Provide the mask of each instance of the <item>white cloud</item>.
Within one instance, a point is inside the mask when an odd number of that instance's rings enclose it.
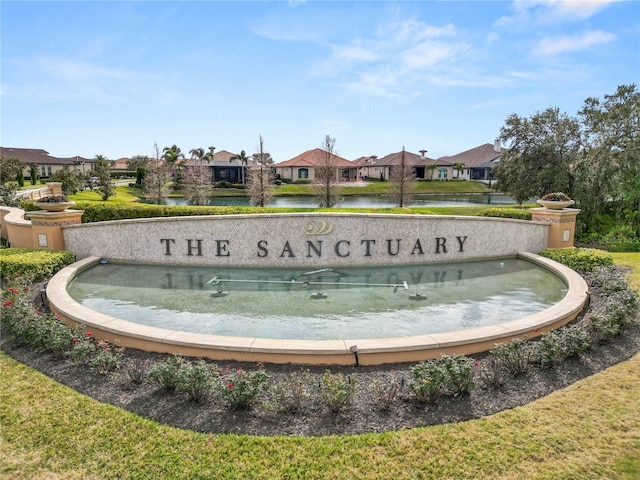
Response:
[[[358,46],[346,46],[342,47],[335,47],[334,54],[335,58],[349,62],[371,62],[379,59],[380,55],[372,50]]]
[[[545,2],[548,6],[551,15],[558,19],[581,20],[589,18],[618,0],[591,0],[587,1],[583,0],[551,0]]]
[[[471,47],[462,43],[448,43],[440,42],[426,41],[417,44],[399,53],[402,60],[402,66],[405,71],[413,71],[427,69],[443,63],[458,56],[466,51]]]
[[[559,54],[559,53],[583,50],[596,45],[607,43],[615,40],[616,36],[610,33],[597,30],[583,32],[573,35],[565,35],[557,37],[548,37],[540,41],[534,48],[534,52],[540,55],[547,56]]]
[[[562,22],[577,22],[590,18],[613,3],[621,0],[514,0],[511,8],[513,15],[500,17],[494,24],[494,26],[501,27],[515,27],[519,28],[524,26],[539,25]]]
[[[425,75],[438,69],[444,76],[449,65],[470,50],[469,44],[456,38],[457,32],[454,25],[448,24],[442,26],[432,25],[413,19],[388,22],[373,29],[370,36],[357,38],[340,45],[333,45],[332,56],[318,61],[312,70],[313,74],[336,78],[338,84],[355,93],[393,98],[411,98],[421,94],[421,89],[417,85],[430,79]]]
[[[15,80],[11,83],[6,84],[7,88],[3,91],[3,95],[24,98],[37,98],[59,100],[85,100],[101,102],[113,102],[121,98],[124,90],[137,89],[136,84],[148,80],[147,75],[124,69],[105,66],[67,57],[52,57],[39,56],[27,59],[11,59]]]

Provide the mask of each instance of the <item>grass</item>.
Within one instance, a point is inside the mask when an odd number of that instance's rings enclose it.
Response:
[[[494,191],[482,183],[469,181],[421,181],[414,184],[416,194],[456,194],[479,193],[490,193]],[[386,195],[389,191],[389,182],[379,182],[375,181],[358,186],[338,186],[339,194],[343,196],[356,195]],[[310,184],[283,184],[273,189],[273,194],[277,196],[314,196],[314,186]],[[248,196],[248,191],[239,189],[227,188],[229,189],[215,188],[210,192],[210,196]],[[130,188],[130,193],[142,197],[142,190],[130,187],[118,187],[122,188]],[[172,192],[171,196],[182,196],[182,191]]]
[[[97,478],[168,479],[178,478],[255,479],[290,478],[372,479],[467,478],[517,479],[632,479],[640,476],[640,355],[530,404],[477,420],[390,433],[312,438],[286,437],[262,437],[202,434],[164,426],[86,397],[0,354],[1,387],[0,418],[3,433],[0,448],[0,473],[3,479]],[[640,279],[640,254],[613,254],[617,262],[633,267],[632,282]]]
[[[422,181],[413,183],[414,193],[419,194],[489,193],[493,191],[485,185],[479,182],[459,181]],[[338,188],[340,195],[380,195],[388,194],[389,190],[389,182],[380,182],[374,181],[358,186],[341,185]],[[274,189],[274,194],[279,195],[314,195],[313,185],[307,184],[284,184]]]
[[[113,203],[123,203],[134,202],[140,199],[138,196],[141,192],[140,189],[129,187],[120,186],[115,188],[116,194],[109,198],[108,202]],[[69,196],[69,199],[75,201],[84,201],[101,202],[103,201],[101,196],[97,191],[83,190]]]
[[[640,253],[611,253],[615,262],[629,267],[633,270],[628,276],[628,280],[630,285],[635,291],[640,292]]]
[[[3,380],[1,419],[3,427],[0,466],[3,479],[66,478],[164,478],[249,478],[256,479],[289,478],[375,479],[384,478],[524,478],[528,479],[563,478],[631,478],[639,472],[640,395],[637,379],[640,374],[640,356],[526,406],[474,421],[389,433],[315,438],[242,436],[201,434],[163,426],[85,397],[10,359],[3,354],[0,358]]]

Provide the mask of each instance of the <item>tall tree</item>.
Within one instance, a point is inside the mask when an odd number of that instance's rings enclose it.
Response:
[[[181,173],[183,164],[182,161],[185,157],[181,150],[178,146],[174,144],[170,147],[165,147],[163,150],[163,157],[170,166],[172,168],[174,184],[174,188],[178,188]]]
[[[62,169],[57,171],[48,180],[62,183],[61,188],[64,194],[68,195],[77,193],[78,191],[83,189],[86,182],[85,177],[80,171],[72,170],[68,165],[64,165]]]
[[[162,203],[169,193],[169,188],[167,184],[171,177],[171,168],[161,155],[157,143],[154,143],[154,157],[150,162],[143,180],[143,191],[158,205]]]
[[[576,165],[576,179],[575,198],[582,211],[578,220],[588,227],[595,224],[598,214],[612,213],[619,224],[626,224],[634,230],[636,236],[640,236],[640,94],[634,85],[621,85],[613,95],[605,95],[603,100],[591,97],[586,100],[579,114],[583,124],[583,153]]]
[[[10,181],[15,180],[18,174],[23,168],[23,164],[19,159],[15,158],[10,158],[0,157],[0,183],[4,183]]]
[[[561,191],[571,193],[573,189],[573,178],[571,166],[575,163],[580,152],[580,127],[577,120],[562,113],[556,108],[549,108],[543,112],[538,112],[529,118],[523,118],[515,114],[510,115],[501,129],[500,138],[508,146],[508,150],[492,172],[497,178],[496,188],[501,191],[510,193],[518,203],[522,203],[530,198],[542,196],[547,193]]]
[[[127,162],[127,171],[137,171],[139,167],[147,168],[152,160],[146,155],[133,155]]]
[[[416,179],[415,170],[412,166],[408,165],[405,153],[405,149],[403,145],[399,164],[391,166],[389,180],[389,193],[392,200],[397,207],[404,207],[410,204]]]
[[[453,167],[456,172],[456,178],[458,179],[460,175],[464,170],[465,166],[465,164],[461,162],[456,162]]]
[[[248,162],[251,157],[246,155],[246,153],[243,149],[239,154],[233,155],[229,160],[230,163],[233,163],[233,161],[238,161],[241,165],[242,167],[241,172],[242,184],[245,184],[245,168],[248,163]]]
[[[333,207],[337,203],[338,193],[338,170],[339,168],[337,155],[335,149],[336,139],[327,134],[321,146],[321,154],[319,162],[315,167],[315,181],[314,185],[317,196],[319,200],[319,206],[327,208]]]
[[[101,196],[103,201],[106,201],[111,196],[115,195],[115,184],[112,182],[110,173],[111,163],[105,156],[99,154],[94,157],[95,162],[94,166],[96,174],[98,178],[98,184],[97,189]]]
[[[205,152],[204,148],[201,147],[190,150],[192,163],[185,170],[183,181],[185,195],[188,200],[195,205],[207,205],[208,197],[212,187],[212,174],[210,168],[203,163],[211,157],[213,149],[211,146],[209,152]]]
[[[429,180],[433,180],[434,173],[435,171],[438,167],[436,163],[431,163],[425,167],[429,170],[430,176]]]
[[[264,139],[260,134],[256,152],[253,156],[253,167],[249,170],[248,185],[252,206],[265,207],[272,196],[271,191],[273,179],[273,169],[272,171],[273,160],[270,154],[264,151]],[[244,150],[240,153],[244,154]]]

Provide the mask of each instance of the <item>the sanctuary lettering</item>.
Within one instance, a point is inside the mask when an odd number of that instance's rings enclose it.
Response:
[[[321,240],[306,240],[302,242],[295,242],[287,240],[259,240],[253,245],[244,244],[235,248],[253,249],[253,255],[257,258],[286,258],[369,257],[407,255],[414,256],[429,254],[463,253],[468,236],[454,236],[444,237],[405,239],[398,238],[384,239],[339,240],[335,241]],[[163,256],[234,257],[234,246],[230,239],[218,239],[206,242],[202,239],[189,239],[177,240],[173,238],[160,238],[160,246]]]

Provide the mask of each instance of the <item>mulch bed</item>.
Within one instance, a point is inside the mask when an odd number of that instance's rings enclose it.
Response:
[[[126,350],[122,368],[109,375],[99,375],[85,366],[26,348],[18,347],[4,337],[0,342],[0,348],[16,360],[43,373],[53,379],[101,402],[108,403],[163,424],[201,432],[261,435],[287,435],[314,436],[392,431],[478,418],[525,404],[632,357],[640,351],[640,323],[636,320],[624,334],[589,350],[577,358],[567,360],[551,368],[532,368],[526,375],[509,379],[500,389],[474,388],[469,395],[458,397],[440,397],[431,405],[418,403],[404,381],[389,409],[384,412],[374,406],[377,391],[373,387],[375,381],[384,383],[409,377],[411,364],[402,364],[379,366],[323,367],[267,364],[263,366],[269,375],[269,384],[287,379],[292,372],[308,369],[311,379],[309,383],[311,395],[297,413],[283,413],[272,406],[274,393],[266,390],[248,410],[232,410],[210,399],[201,404],[190,401],[185,394],[179,392],[167,393],[147,378],[141,385],[133,385],[124,367],[135,359],[146,359],[150,364],[164,360],[168,356],[130,349]],[[331,412],[323,402],[317,388],[325,370],[346,375],[356,375],[358,390],[349,408],[337,413]],[[219,368],[255,370],[256,364],[232,362],[216,362]],[[487,354],[473,356],[480,362]],[[592,296],[592,303],[599,301]]]

